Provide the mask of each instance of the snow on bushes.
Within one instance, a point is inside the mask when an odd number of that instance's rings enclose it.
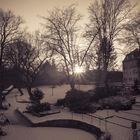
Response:
[[[115,109],[116,111],[121,110],[128,110],[132,108],[132,104],[134,103],[132,99],[130,98],[128,98],[124,96],[113,96],[99,100],[99,104],[103,107],[101,108],[106,108]]]
[[[43,100],[44,94],[41,90],[40,91],[37,87],[35,90],[34,89],[30,98],[31,102],[32,101],[31,103],[32,104],[25,108],[30,112],[33,113],[39,113],[45,111],[47,111],[51,109],[50,106],[50,104],[45,102],[46,103],[41,103],[42,98]]]
[[[89,113],[93,112],[92,113],[96,111],[96,110],[90,101],[91,97],[91,95],[87,92],[82,91],[78,90],[74,89],[76,90],[71,90],[66,93],[65,100],[65,106],[67,107],[72,111],[79,113],[87,113],[91,112]]]
[[[78,89],[71,90],[67,92],[65,98],[63,99],[58,99],[56,105],[59,106],[64,106],[68,107],[71,111],[78,113],[93,113],[97,110],[108,108],[118,110],[126,110],[131,109],[133,103],[134,105],[135,101],[135,98],[132,96],[121,96],[116,94],[119,92],[119,89],[115,88],[110,88],[106,89],[105,87],[98,87],[94,90],[92,90],[85,92],[86,91],[76,90]]]

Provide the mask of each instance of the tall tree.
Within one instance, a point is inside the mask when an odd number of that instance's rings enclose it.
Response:
[[[9,45],[9,51],[7,51],[7,57],[10,62],[11,66],[12,64],[14,68],[20,75],[21,73],[22,79],[27,89],[29,96],[33,95],[32,94],[32,88],[33,84],[35,81],[39,73],[42,66],[43,65],[45,64],[47,60],[49,60],[52,54],[53,53],[48,50],[50,49],[46,50],[46,46],[44,49],[44,46],[40,38],[40,34],[38,33],[34,34],[36,35],[28,35],[26,38],[20,39]]]
[[[95,63],[96,61],[97,68],[103,72],[103,77],[105,77],[101,80],[105,80],[102,82],[106,84],[104,85],[107,85],[108,75],[107,77],[107,72],[110,68],[114,66],[116,60],[115,43],[116,40],[120,33],[124,27],[124,24],[127,22],[130,11],[131,13],[132,7],[128,0],[101,0],[97,1],[97,0],[92,4],[90,4],[89,8],[89,12],[90,16],[89,17],[90,21],[89,24],[87,24],[86,38],[89,40],[93,34],[97,33],[96,39],[95,39],[93,43],[94,53],[94,58],[96,59]]]
[[[128,49],[130,50],[135,48],[139,48],[140,50],[140,12],[138,12],[138,14],[137,12],[128,24],[126,24],[125,29],[124,35],[123,42],[124,43],[128,46],[130,47]]]
[[[10,11],[5,11],[1,9],[0,10],[0,108],[2,105],[1,93],[4,87],[3,82],[3,72],[5,59],[4,61],[4,55],[5,49],[9,43],[13,42],[20,34],[19,30],[20,26],[21,25],[23,21],[22,21],[21,17],[16,16]]]
[[[44,39],[46,43],[46,44],[50,46],[50,49],[54,50],[55,54],[60,57],[59,58],[58,62],[59,61],[64,65],[64,69],[66,73],[68,80],[69,83],[72,89],[74,88],[75,82],[74,77],[75,79],[74,72],[74,68],[76,65],[80,65],[79,59],[79,47],[77,43],[78,31],[78,23],[81,17],[78,13],[77,15],[76,9],[74,5],[72,5],[65,8],[61,9],[56,8],[48,14],[51,14],[47,17],[43,17],[43,18],[46,22],[45,26],[44,26],[46,29],[46,31],[44,35]]]

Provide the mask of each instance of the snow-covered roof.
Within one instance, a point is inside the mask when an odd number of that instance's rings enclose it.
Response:
[[[124,61],[128,61],[138,59],[140,59],[140,49],[136,49],[134,50],[128,54],[126,56],[124,60]]]

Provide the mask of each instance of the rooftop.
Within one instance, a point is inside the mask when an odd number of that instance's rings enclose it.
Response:
[[[140,59],[140,49],[136,49],[134,50],[128,54],[126,56],[124,60],[125,61],[133,60],[136,59]]]

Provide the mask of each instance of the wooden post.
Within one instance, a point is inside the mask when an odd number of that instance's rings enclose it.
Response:
[[[137,127],[137,123],[136,122],[132,122],[131,124],[132,132],[133,130],[132,135],[133,139],[131,140],[138,140]]]

